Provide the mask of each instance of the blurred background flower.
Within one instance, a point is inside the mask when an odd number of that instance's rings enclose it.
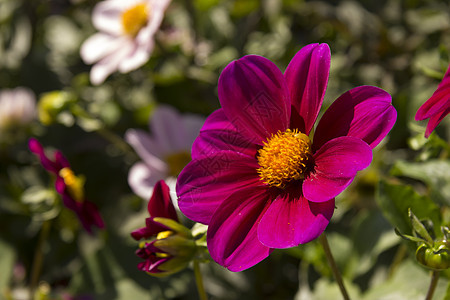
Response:
[[[419,219],[432,219],[436,233],[441,225],[448,225],[450,204],[449,119],[445,118],[426,140],[424,136],[426,123],[413,120],[417,110],[434,93],[450,63],[450,13],[447,1],[437,0],[336,1],[252,0],[213,0],[171,1],[154,35],[141,45],[153,45],[151,53],[139,67],[123,75],[116,60],[131,55],[115,43],[123,39],[131,49],[138,41],[124,33],[121,13],[145,1],[61,0],[2,0],[0,6],[0,86],[2,90],[29,89],[39,100],[40,122],[32,121],[24,126],[16,125],[0,132],[0,299],[8,290],[23,291],[28,297],[33,267],[43,225],[48,222],[48,237],[42,244],[43,267],[38,278],[51,287],[51,297],[58,298],[61,290],[74,297],[91,294],[93,299],[197,299],[192,271],[188,268],[163,279],[154,278],[135,268],[141,259],[135,255],[136,243],[129,233],[140,226],[148,215],[147,206],[151,191],[139,194],[128,182],[131,168],[139,162],[147,168],[146,158],[123,139],[128,129],[139,130],[154,141],[158,130],[148,123],[159,106],[168,106],[178,113],[177,122],[188,114],[204,118],[220,107],[217,95],[217,83],[220,73],[230,62],[247,54],[263,55],[283,69],[299,49],[310,43],[328,43],[332,53],[329,82],[319,118],[337,96],[356,85],[374,85],[390,93],[399,118],[387,138],[373,152],[373,161],[337,199],[339,206],[326,230],[330,245],[354,299],[424,299],[429,280],[427,272],[414,261],[415,249],[394,234],[394,226],[405,233],[412,232],[406,220],[408,206],[413,207]],[[205,287],[210,297],[216,299],[334,299],[337,291],[320,247],[313,242],[297,248],[274,251],[264,262],[240,273],[231,273],[214,263],[202,264]],[[32,135],[42,143],[61,150],[70,162],[74,175],[85,174],[84,192],[98,206],[107,227],[93,237],[85,231],[75,214],[63,207],[53,181],[29,150],[27,142]],[[119,54],[107,55],[106,43],[97,48],[98,60],[86,63],[80,55],[83,43],[98,33],[119,48]],[[114,10],[114,34],[99,27],[93,16],[97,4],[103,4],[102,13]],[[103,71],[104,81],[96,86],[90,79],[91,70],[105,58]],[[446,297],[448,273],[442,272],[435,294],[436,300]],[[165,154],[146,150],[169,168],[166,158],[177,147],[167,147],[155,141]],[[180,136],[183,122],[176,128],[161,122]],[[179,157],[189,159],[190,142]],[[18,263],[24,271],[20,278],[13,274]],[[167,178],[168,171],[155,180]],[[168,2],[155,0],[154,6]],[[149,186],[144,179],[141,186]]]
[[[33,92],[29,89],[21,87],[18,87],[14,89],[5,89],[0,91],[0,130],[6,130],[17,125],[18,127],[27,125],[36,118],[36,100]]]
[[[101,84],[106,78],[109,75],[117,70],[122,73],[126,73],[139,67],[146,63],[154,47],[154,42],[153,37],[162,22],[166,8],[170,4],[170,0],[133,0],[129,1],[117,0],[106,0],[97,4],[92,15],[92,21],[94,25],[100,32],[95,34],[83,43],[80,54],[84,61],[89,64],[96,63],[92,68],[90,77],[93,84]]]
[[[190,151],[195,138],[197,137],[205,119],[200,116],[192,114],[181,114],[171,107],[166,105],[160,105],[154,111],[149,121],[149,129],[150,133],[139,129],[130,129],[126,131],[125,139],[135,150],[142,160],[133,165],[129,172],[128,179],[129,184],[134,193],[146,200],[150,199],[153,190],[153,186],[161,179],[165,179],[171,187],[172,193],[176,198],[174,187],[178,174],[191,159]]]

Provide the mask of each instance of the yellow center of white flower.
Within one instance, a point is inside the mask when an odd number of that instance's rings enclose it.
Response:
[[[308,162],[312,155],[311,142],[308,136],[300,132],[296,129],[288,129],[284,132],[279,131],[273,135],[265,142],[263,147],[258,152],[257,160],[260,166],[257,170],[262,181],[266,184],[273,187],[283,188],[291,181],[303,179],[308,167]]]
[[[191,156],[189,152],[183,151],[185,152],[181,152],[168,155],[165,159],[167,163],[169,170],[169,175],[172,176],[177,177],[181,171],[191,160]]]
[[[150,8],[144,3],[140,3],[124,11],[121,16],[122,25],[124,30],[125,34],[133,36],[133,37],[137,35],[140,30],[147,24],[150,12]]]
[[[85,179],[82,177],[78,177],[74,175],[73,171],[69,168],[64,168],[59,171],[59,174],[63,179],[70,194],[76,201],[81,202],[84,200],[84,185]]]

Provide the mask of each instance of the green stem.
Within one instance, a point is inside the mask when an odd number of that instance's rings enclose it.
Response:
[[[199,299],[202,300],[207,300],[207,296],[204,288],[201,271],[200,270],[200,263],[196,260],[194,260],[194,271],[197,289],[199,294]]]
[[[342,294],[343,298],[346,300],[350,300],[349,296],[345,287],[343,281],[342,277],[338,269],[335,261],[333,257],[326,237],[325,232],[319,237],[319,240],[322,246],[329,264],[333,273],[333,274]]]
[[[42,223],[42,226],[37,246],[36,245],[36,250],[33,261],[31,272],[31,276],[29,290],[30,299],[34,299],[33,295],[38,283],[42,267],[43,259],[43,248],[46,241],[48,237],[50,230],[50,220],[47,220]]]
[[[436,270],[432,272],[431,280],[427,294],[425,300],[431,300],[435,291],[438,282],[439,276],[439,271],[436,271]]]

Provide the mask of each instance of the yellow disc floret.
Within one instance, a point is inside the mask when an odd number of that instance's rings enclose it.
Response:
[[[128,35],[136,36],[139,31],[147,24],[149,16],[149,9],[147,5],[143,3],[131,7],[123,12],[121,16],[121,20],[124,32]]]
[[[260,166],[257,170],[263,182],[270,186],[284,188],[286,184],[294,180],[299,180],[304,178],[306,173],[309,161],[312,155],[311,146],[311,142],[308,136],[300,132],[296,129],[288,129],[284,132],[279,131],[271,136],[264,144],[263,148],[258,151],[257,159]]]
[[[73,172],[71,169],[66,167],[67,168],[60,169],[59,174],[63,179],[70,194],[76,201],[81,202],[84,200],[84,185],[85,179],[82,177],[77,177]]]

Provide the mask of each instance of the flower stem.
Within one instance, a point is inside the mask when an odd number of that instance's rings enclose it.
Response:
[[[200,270],[200,263],[196,260],[194,260],[194,271],[197,288],[199,295],[199,299],[202,300],[207,300],[207,296],[204,288],[201,271]]]
[[[439,276],[439,271],[436,270],[432,272],[430,285],[426,296],[425,300],[431,300],[435,291],[438,282]]]
[[[43,257],[43,248],[46,241],[48,237],[50,230],[50,221],[46,219],[42,224],[41,230],[38,242],[34,256],[31,272],[31,276],[29,290],[30,299],[34,299],[33,295],[39,280],[40,275],[42,267]]]
[[[319,240],[322,246],[329,264],[330,266],[336,281],[339,287],[343,297],[345,300],[349,300],[350,299],[346,289],[344,285],[342,277],[338,269],[335,261],[332,255],[325,233],[321,233],[323,234],[319,237]]]

